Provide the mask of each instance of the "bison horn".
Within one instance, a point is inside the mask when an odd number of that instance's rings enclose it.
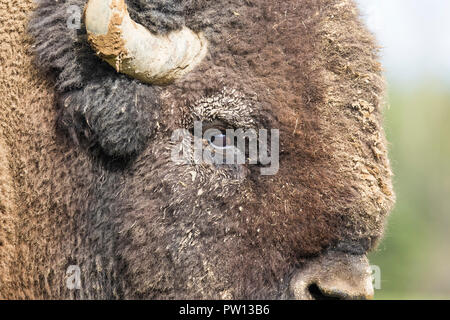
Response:
[[[130,17],[124,0],[89,0],[85,9],[85,24],[89,43],[95,51],[97,55],[112,66],[119,72],[126,74],[143,82],[154,84],[165,84],[170,83],[188,73],[203,60],[207,51],[207,42],[202,33],[196,33],[186,27],[163,35],[155,35],[141,25],[133,21]]]

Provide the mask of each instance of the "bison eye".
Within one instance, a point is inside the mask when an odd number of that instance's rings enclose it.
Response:
[[[232,139],[227,138],[226,134],[222,133],[218,134],[216,134],[209,137],[208,141],[210,145],[216,149],[226,149],[230,148],[234,146],[234,141],[230,140]]]

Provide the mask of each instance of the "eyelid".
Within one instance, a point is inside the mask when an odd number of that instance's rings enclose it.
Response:
[[[203,123],[203,132],[204,132],[210,129],[215,129],[221,131],[225,134],[226,130],[229,129],[233,129],[233,127],[228,125],[222,121],[218,120],[214,120],[214,121]]]

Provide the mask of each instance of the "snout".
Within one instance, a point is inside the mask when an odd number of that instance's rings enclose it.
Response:
[[[290,289],[294,299],[303,300],[328,299],[372,299],[374,294],[371,271],[368,260],[365,255],[354,255],[347,253],[330,251],[325,254],[308,262],[306,265],[296,272],[292,278],[290,285]]]

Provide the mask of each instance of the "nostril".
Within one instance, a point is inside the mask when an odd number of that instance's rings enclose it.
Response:
[[[373,290],[371,273],[368,261],[365,256],[356,256],[341,252],[329,251],[322,255],[309,261],[291,277],[290,290],[294,298],[301,300],[306,299],[329,300],[368,299],[373,298]]]
[[[319,286],[315,283],[312,284],[308,286],[308,291],[314,300],[342,300],[346,298],[345,295],[340,296],[337,294],[328,294],[322,291]]]

